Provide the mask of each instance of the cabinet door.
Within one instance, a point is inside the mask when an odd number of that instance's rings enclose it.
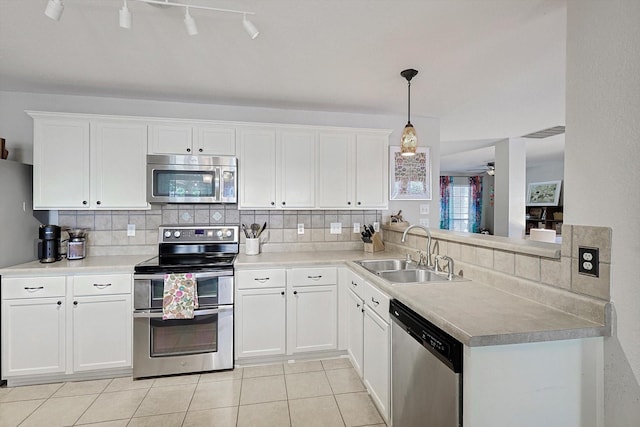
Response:
[[[157,154],[178,154],[189,155],[193,154],[192,133],[192,128],[191,124],[175,123],[173,124],[154,124],[150,126],[149,152]]]
[[[363,373],[363,323],[364,319],[363,315],[364,311],[363,302],[353,291],[347,291],[348,306],[347,317],[348,330],[347,337],[347,350],[351,358],[354,367],[361,377]]]
[[[315,286],[288,287],[287,310],[287,353],[291,354],[315,351],[332,350],[337,349],[337,285],[319,285]]]
[[[238,132],[239,142],[239,180],[240,193],[239,208],[274,208],[276,204],[276,140],[275,131],[270,129],[239,129]]]
[[[280,158],[278,163],[281,165],[280,200],[277,201],[282,208],[313,208],[315,204],[315,158],[316,136],[315,131],[291,130],[284,130],[279,133],[279,147],[278,151]]]
[[[42,298],[7,300],[2,301],[2,377],[44,374],[65,372],[65,348],[66,344],[65,331],[65,316],[66,306],[64,296],[53,298]]]
[[[385,419],[389,421],[390,395],[390,325],[383,320],[369,307],[365,305],[364,318],[364,382],[372,398]]]
[[[194,147],[196,154],[228,156],[235,156],[236,152],[235,132],[235,128],[204,126],[197,126],[193,128]]]
[[[34,122],[34,164],[33,201],[34,209],[89,209],[90,197],[90,139],[89,120],[60,118],[52,119],[44,119],[36,118]]]
[[[321,132],[319,136],[318,149],[318,208],[348,208],[355,207],[354,194],[354,178],[355,174],[354,149],[354,134],[344,133]]]
[[[92,297],[74,297],[72,306],[73,330],[73,368],[74,372],[125,367],[132,367],[132,307],[130,294],[121,294]]]
[[[144,209],[148,207],[146,196],[146,165],[147,143],[147,128],[146,124],[109,121],[97,121],[92,124],[92,146],[94,150],[92,157],[92,184],[94,188],[92,207],[100,209]]]
[[[358,134],[356,140],[356,176],[355,180],[356,184],[356,208],[367,208],[388,209],[388,137],[381,135]]]
[[[236,346],[236,358],[261,356],[282,355],[286,353],[286,302],[285,287],[280,288],[252,289],[238,290],[235,306],[236,312],[235,324]]]

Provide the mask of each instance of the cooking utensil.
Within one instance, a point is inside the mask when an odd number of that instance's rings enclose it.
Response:
[[[251,228],[252,236],[253,238],[257,238],[261,228],[259,224],[255,223],[254,223],[249,227]]]
[[[259,231],[258,234],[258,238],[266,228],[267,224],[267,222],[265,222],[262,227]]]
[[[247,228],[244,223],[243,225],[242,223],[242,229],[244,233],[246,238],[250,238],[249,235],[248,230],[247,232]]]

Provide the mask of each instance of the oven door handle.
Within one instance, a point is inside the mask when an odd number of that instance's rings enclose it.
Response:
[[[203,279],[217,277],[233,277],[233,270],[227,270],[225,271],[203,272],[198,273],[194,273],[196,279]],[[155,274],[142,274],[134,273],[134,280],[164,280],[165,273]]]
[[[137,310],[133,312],[133,318],[162,318],[163,314],[162,310]],[[233,306],[224,306],[222,307],[213,309],[195,310],[194,313],[194,317],[215,314],[221,313],[233,310]],[[170,319],[173,320],[182,320],[180,319]]]

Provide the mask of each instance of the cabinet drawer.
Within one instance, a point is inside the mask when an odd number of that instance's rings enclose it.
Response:
[[[38,298],[43,297],[65,297],[65,276],[57,276],[59,277],[19,278],[2,278],[2,299],[8,299]]]
[[[130,294],[132,290],[132,276],[129,274],[116,274],[112,275],[84,275],[72,276],[73,284],[73,296],[88,295],[88,296],[95,295],[120,294]]]
[[[321,268],[296,268],[287,270],[287,283],[294,286],[324,285],[329,284],[337,284],[337,269],[334,267],[325,267]]]
[[[350,273],[348,277],[348,286],[356,295],[362,299],[364,298],[364,290],[366,281],[359,276],[354,273]]]
[[[286,283],[286,275],[284,269],[268,269],[266,270],[257,270],[237,271],[235,275],[236,279],[236,285],[237,289],[250,289],[276,287],[284,287]]]
[[[369,306],[381,317],[387,322],[389,322],[389,304],[390,298],[384,293],[369,283],[365,281],[364,299],[365,303]]]

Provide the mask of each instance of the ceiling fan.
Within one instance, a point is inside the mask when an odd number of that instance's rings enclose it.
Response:
[[[485,173],[490,176],[494,176],[495,174],[495,162],[488,162],[487,164],[473,168],[468,169],[467,172],[472,173],[484,174]]]

